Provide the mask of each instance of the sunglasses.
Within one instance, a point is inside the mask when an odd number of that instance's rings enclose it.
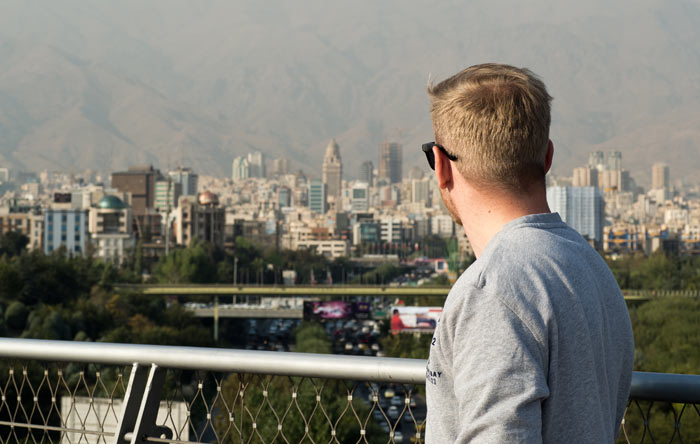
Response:
[[[435,142],[427,142],[422,145],[422,149],[425,154],[430,167],[433,170],[435,170],[435,158],[433,150],[433,147],[437,147],[449,160],[453,161],[457,161],[458,159],[455,155],[448,153],[444,147],[440,145]]]

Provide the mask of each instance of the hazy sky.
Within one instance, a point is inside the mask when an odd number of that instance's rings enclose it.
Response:
[[[494,60],[529,67],[544,78],[554,99],[552,136],[556,144],[555,172],[569,174],[572,167],[584,162],[590,149],[617,149],[623,152],[623,164],[644,184],[654,160],[667,160],[675,174],[691,176],[700,171],[698,123],[700,119],[700,4],[696,1],[637,0],[572,2],[493,0],[438,2],[406,0],[335,2],[314,1],[198,2],[169,0],[156,2],[4,1],[0,25],[0,161],[18,168],[120,168],[132,163],[153,162],[162,167],[188,162],[205,173],[229,174],[231,158],[257,148],[271,157],[284,155],[309,172],[319,170],[324,146],[332,136],[340,143],[347,178],[355,177],[361,161],[377,159],[377,145],[385,138],[403,141],[405,166],[422,165],[419,143],[432,139],[425,86],[430,75],[439,80],[471,64]]]

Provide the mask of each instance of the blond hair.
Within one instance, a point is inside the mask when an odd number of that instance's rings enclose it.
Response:
[[[547,93],[544,83],[529,70],[500,64],[483,64],[470,67],[436,85],[429,84],[428,91],[431,101],[431,114],[437,142],[444,146],[447,151],[457,156],[457,168],[467,180],[482,186],[499,186],[508,190],[526,192],[533,183],[540,182],[544,183],[545,167],[549,138],[551,96]]]

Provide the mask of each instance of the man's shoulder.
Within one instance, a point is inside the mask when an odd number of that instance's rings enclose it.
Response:
[[[556,215],[546,215],[553,217],[543,218],[522,218],[509,224],[493,238],[483,253],[480,274],[480,285],[485,285],[487,281],[499,277],[520,278],[525,277],[530,273],[540,273],[555,269],[560,271],[569,269],[576,270],[591,262],[598,266],[603,263],[602,259],[580,234],[567,225]]]
[[[544,320],[555,310],[554,305],[560,305],[573,298],[572,291],[607,294],[620,292],[614,278],[599,254],[576,232],[567,225],[557,215],[544,218],[527,218],[507,225],[489,244],[480,257],[460,278],[454,287],[454,298],[451,291],[452,304],[464,303],[469,304],[475,303],[477,296],[479,302],[491,304],[496,303],[506,307],[529,324],[544,327]]]

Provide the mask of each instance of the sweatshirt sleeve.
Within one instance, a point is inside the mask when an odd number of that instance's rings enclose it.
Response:
[[[470,300],[451,312],[441,329],[444,341],[450,343],[455,396],[458,402],[458,426],[457,443],[486,443],[503,442],[542,443],[541,403],[549,396],[547,381],[547,358],[543,346],[536,338],[536,334],[500,298],[488,295],[481,290],[472,287],[473,294],[461,300]]]

